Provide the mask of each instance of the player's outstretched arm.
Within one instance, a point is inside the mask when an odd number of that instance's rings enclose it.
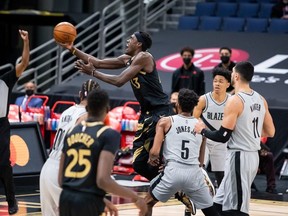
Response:
[[[23,72],[27,67],[29,64],[30,55],[29,40],[28,32],[23,30],[19,30],[19,33],[22,39],[24,44],[23,45],[22,58],[21,62],[16,65],[16,76],[19,77],[21,76]]]
[[[198,103],[196,107],[194,107],[193,112],[193,116],[196,118],[200,118],[200,117],[202,113],[205,108],[206,104],[205,96],[203,95],[201,96],[200,97]]]
[[[86,64],[82,61],[78,60],[75,64],[75,68],[76,68],[82,72],[92,76],[105,82],[114,85],[118,87],[120,87],[132,79],[139,73],[141,69],[143,69],[149,60],[147,55],[142,57],[140,53],[137,56],[130,66],[119,74],[117,75],[111,75],[103,73],[99,71],[97,71],[92,62],[91,58],[88,59],[88,63]]]
[[[162,117],[158,122],[156,126],[156,133],[154,139],[153,146],[150,150],[149,152],[149,156],[148,163],[153,166],[158,166],[160,163],[159,157],[165,135],[166,131],[170,128],[171,124],[170,118],[168,117]]]

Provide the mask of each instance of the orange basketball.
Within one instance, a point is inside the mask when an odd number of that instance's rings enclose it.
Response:
[[[75,26],[68,22],[62,22],[58,24],[54,27],[53,35],[56,42],[63,43],[70,43],[74,42],[75,39],[77,35],[77,32]]]

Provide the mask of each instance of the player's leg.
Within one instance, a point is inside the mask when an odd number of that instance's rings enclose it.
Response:
[[[214,172],[218,187],[220,185],[224,176],[224,170],[226,155],[227,149],[227,145],[222,143],[218,144],[219,143],[214,143],[213,146],[214,147],[210,149],[210,156],[211,168],[212,172]]]
[[[155,131],[156,125],[160,117],[157,115],[144,114],[140,116],[138,123],[138,129],[135,135],[135,137],[133,143],[133,167],[136,172],[149,180],[151,180],[158,175],[158,167],[152,166],[151,165],[147,163],[149,158],[149,151],[151,148],[153,144],[155,133]]]
[[[8,120],[6,121],[1,122],[0,129],[0,153],[1,157],[0,164],[0,180],[1,178],[5,189],[6,200],[8,203],[8,210],[9,214],[15,214],[18,210],[18,204],[16,199],[15,198],[15,190],[12,167],[10,161],[10,128]]]
[[[59,161],[54,159],[48,158],[48,159],[43,166],[40,175],[40,193],[41,211],[43,216],[47,215],[52,216],[58,216],[59,214],[59,199],[62,189],[59,185],[58,183],[58,179]]]

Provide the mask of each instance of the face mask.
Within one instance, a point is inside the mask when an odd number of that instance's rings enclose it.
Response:
[[[34,94],[34,91],[31,89],[27,89],[26,91],[26,95],[29,96],[30,96]]]
[[[189,65],[191,62],[191,58],[183,58],[183,60],[184,64]]]
[[[223,64],[227,64],[229,62],[230,58],[229,56],[221,56],[221,60]]]

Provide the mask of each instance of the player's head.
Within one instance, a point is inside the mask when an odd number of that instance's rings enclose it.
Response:
[[[87,99],[87,106],[86,108],[88,112],[88,116],[91,117],[103,117],[108,113],[109,107],[109,97],[106,91],[103,90],[99,88],[97,89],[95,89],[90,92],[89,93]]]
[[[142,51],[147,51],[150,47],[151,49],[152,44],[152,40],[150,35],[146,32],[140,31],[136,32],[134,34],[138,42],[141,43]]]
[[[254,73],[254,67],[250,62],[246,61],[241,61],[243,62],[238,62],[234,67],[232,71],[231,85],[232,84],[233,86],[238,79],[244,83],[248,83],[252,80]]]
[[[222,90],[226,92],[226,89],[230,86],[231,80],[231,72],[228,70],[224,68],[217,67],[212,71],[213,81],[213,90],[216,91]]]
[[[184,112],[192,113],[194,108],[198,103],[199,97],[193,90],[183,88],[181,89],[180,90],[178,96],[178,101],[177,106],[180,108],[177,110]]]
[[[91,79],[88,80],[82,83],[81,89],[79,93],[80,99],[81,101],[87,98],[88,95],[92,90],[100,88],[100,85],[95,81]]]

